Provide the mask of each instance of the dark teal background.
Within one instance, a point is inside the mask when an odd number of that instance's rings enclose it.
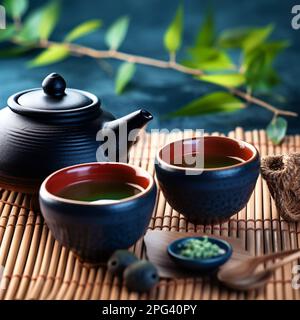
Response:
[[[39,86],[44,76],[53,71],[61,73],[66,79],[69,86],[90,91],[102,98],[103,106],[117,116],[121,116],[140,107],[146,108],[154,114],[156,120],[151,124],[151,128],[203,128],[208,131],[216,130],[226,132],[237,126],[242,126],[249,129],[265,127],[271,119],[272,115],[268,112],[256,106],[251,106],[247,109],[233,114],[220,114],[191,118],[179,118],[166,121],[161,120],[160,115],[176,109],[193,99],[213,88],[174,71],[139,66],[132,84],[122,96],[114,95],[114,79],[101,69],[96,61],[88,58],[71,58],[64,62],[47,67],[32,69],[26,68],[26,63],[32,55],[24,57],[11,59],[0,60],[0,106],[5,107],[8,96],[17,91]],[[120,16],[128,14],[131,19],[128,35],[121,49],[125,52],[163,59],[168,59],[163,47],[162,38],[165,30],[174,14],[178,4],[177,0],[107,0],[103,1],[81,0],[64,0],[63,5],[62,16],[53,36],[54,40],[60,40],[67,31],[81,22],[94,18],[102,18],[105,25],[101,30],[81,40],[85,45],[97,48],[105,48],[103,41],[104,29],[114,20]],[[277,64],[279,72],[282,76],[283,82],[273,93],[286,95],[288,101],[280,107],[300,112],[299,78],[300,74],[299,60],[300,48],[300,30],[296,31],[291,28],[291,8],[298,1],[268,0],[258,0],[254,1],[246,0],[211,1],[216,14],[217,28],[220,32],[224,28],[239,26],[263,26],[273,22],[277,25],[274,39],[289,39],[293,44],[280,58]],[[192,42],[198,27],[202,20],[208,1],[192,0],[185,0],[185,24],[184,47],[189,46]],[[289,133],[300,132],[299,119],[289,119]],[[31,1],[33,7],[47,1]],[[116,69],[117,62],[111,61],[112,66]],[[271,103],[273,98],[267,98]]]

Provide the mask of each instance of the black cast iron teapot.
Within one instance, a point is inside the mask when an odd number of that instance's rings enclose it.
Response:
[[[0,111],[0,188],[6,188],[18,191],[33,193],[37,192],[41,182],[47,175],[61,168],[75,164],[99,161],[126,161],[130,147],[134,144],[139,131],[153,118],[151,114],[145,110],[137,111],[117,120],[109,113],[100,108],[100,100],[94,95],[84,91],[67,88],[65,80],[58,74],[52,73],[43,80],[42,88],[28,90],[17,93],[8,99],[8,106]],[[108,141],[112,134],[115,134],[115,139]],[[111,159],[111,155],[115,155],[115,159]]]

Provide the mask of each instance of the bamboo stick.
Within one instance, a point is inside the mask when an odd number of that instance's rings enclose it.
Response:
[[[74,269],[72,275],[72,277],[68,286],[66,289],[65,293],[61,296],[63,300],[72,300],[75,294],[79,283],[80,275],[82,267],[82,264],[80,263],[78,258],[75,259],[75,264]]]
[[[82,295],[84,290],[84,288],[87,282],[88,278],[89,269],[85,266],[83,265],[81,270],[80,279],[79,277],[78,285],[74,293],[74,300],[81,300]]]
[[[203,279],[202,278],[199,278],[195,279],[195,281],[193,295],[192,299],[195,300],[201,300],[202,298]]]
[[[24,271],[21,278],[19,287],[16,295],[16,299],[25,299],[28,288],[30,286],[32,279],[32,274],[35,266],[35,262],[38,255],[38,250],[42,247],[43,243],[43,241],[41,245],[41,238],[43,227],[43,222],[41,218],[42,217],[38,215],[35,221],[34,228],[29,250],[28,256],[26,262]]]
[[[255,210],[255,251],[256,255],[264,255],[264,249],[263,216],[263,202],[262,179],[260,174],[257,180],[256,187],[254,191],[255,205],[254,212]],[[256,129],[252,133],[252,144],[262,153],[262,149],[260,144],[259,133]],[[265,290],[261,290],[257,292],[256,300],[261,300],[265,299]],[[256,270],[263,270],[265,266],[261,266]]]
[[[68,289],[71,282],[73,273],[75,268],[76,260],[76,259],[73,253],[71,252],[69,252],[68,257],[66,264],[65,271],[62,283],[59,289],[59,290],[54,298],[55,299],[60,300],[64,299],[66,293]]]
[[[51,259],[49,267],[42,290],[40,295],[40,299],[45,300],[50,293],[55,281],[55,276],[59,263],[59,259],[61,251],[61,245],[56,241],[55,240],[53,250],[51,254]]]
[[[14,206],[10,207],[10,205],[6,205],[4,208],[3,213],[1,216],[1,220],[7,221],[6,225],[5,226],[5,232],[3,232],[3,236],[0,249],[0,266],[5,266],[7,257],[9,253],[10,248],[14,233],[15,227],[19,212],[19,210],[18,206]],[[15,202],[17,205],[21,205],[23,199],[23,195],[19,192],[16,196]],[[4,276],[3,281],[8,283],[9,279],[5,277],[6,270],[4,270]],[[3,229],[0,230],[1,232]]]
[[[284,284],[283,283],[284,289],[284,295],[285,299],[289,300],[293,299],[293,290],[291,285],[292,277],[292,263],[286,265],[282,268],[283,276],[282,280]],[[286,250],[290,250],[292,245],[291,240],[290,231],[294,228],[295,224],[291,222],[289,223],[280,218],[281,223],[282,245],[283,249]],[[288,153],[293,147],[293,142],[291,138],[289,137],[290,138],[286,138],[284,142],[281,146],[281,153],[284,154]]]
[[[300,248],[300,243],[298,243],[297,238],[297,223],[292,223],[290,227],[291,241],[291,247],[294,248]],[[289,145],[289,150],[292,152],[300,152],[300,143],[297,143],[297,138],[298,140],[299,136],[293,136],[292,138],[291,136],[292,142],[290,146]],[[296,300],[300,300],[300,290],[297,290],[293,289],[294,299]],[[292,264],[292,268],[293,267],[300,264],[300,263],[299,259]],[[294,277],[294,274],[291,276]]]
[[[32,216],[28,219],[30,222],[29,226],[26,222],[28,215],[28,210],[22,208],[19,213],[10,249],[6,263],[4,276],[9,277],[11,280],[10,284],[6,293],[6,299],[12,299],[17,290],[27,257],[30,242],[33,228],[32,223]],[[22,206],[26,207],[28,203],[28,196],[23,198]]]
[[[271,203],[270,194],[266,182],[262,179],[262,201],[263,199],[262,207],[263,205],[262,211],[264,240],[264,249],[265,253],[269,253],[273,252],[272,234],[271,215]],[[268,154],[267,143],[267,139],[266,134],[264,130],[260,130],[259,133],[260,145],[261,143],[260,152],[261,156],[265,156]],[[274,292],[275,292],[274,284],[271,280],[266,284],[265,293],[266,299],[271,300],[275,298]]]
[[[56,272],[51,290],[50,291],[45,298],[48,300],[52,300],[56,298],[56,296],[59,291],[63,281],[63,275],[64,275],[67,263],[67,259],[68,259],[70,254],[68,250],[64,247],[62,247],[60,252],[57,269]]]
[[[53,249],[54,243],[54,239],[51,234],[52,233],[48,232],[48,235],[44,253],[42,259],[41,266],[35,282],[34,287],[32,287],[29,298],[32,299],[38,299],[40,292],[41,292],[46,281],[47,272],[49,267]]]
[[[46,247],[48,235],[48,229],[46,225],[44,223],[40,241],[37,254],[31,279],[28,290],[26,295],[26,299],[30,299],[31,297],[31,293],[33,289],[38,278],[38,276],[42,263],[44,254]]]
[[[104,275],[104,271],[103,268],[98,268],[95,279],[93,288],[91,292],[91,300],[99,300],[100,298],[101,288],[103,284]],[[121,300],[121,297],[120,298]]]
[[[20,198],[20,192],[19,194],[15,192],[8,192],[7,195],[8,196],[7,201],[4,205],[2,212],[1,210],[0,229],[0,251],[3,245],[3,239],[6,228],[11,211],[14,207],[13,208],[13,203],[15,203],[15,200],[18,195]],[[3,205],[3,203],[0,204]],[[2,253],[1,256],[2,258]]]
[[[272,200],[272,213],[273,235],[273,240],[275,251],[280,251],[283,249],[282,246],[282,237],[281,230],[280,217],[278,212],[276,208],[275,202]],[[284,299],[284,289],[282,281],[283,277],[283,272],[282,268],[275,270],[275,279],[276,295],[276,299],[280,300]],[[274,145],[273,145],[269,147],[273,150],[273,154],[280,154],[281,150],[280,151],[280,147],[274,147]]]
[[[84,285],[84,290],[82,296],[82,300],[87,300],[91,299],[91,296],[93,288],[95,282],[96,272],[97,272],[96,268],[91,268],[89,271],[87,282]]]

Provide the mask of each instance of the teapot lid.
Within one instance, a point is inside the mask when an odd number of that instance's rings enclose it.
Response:
[[[95,113],[101,112],[99,99],[97,97],[90,93],[76,89],[66,88],[66,82],[62,76],[56,73],[51,73],[42,81],[42,88],[32,89],[17,93],[8,99],[8,105],[13,111],[17,113],[34,117],[40,117],[50,120],[68,119],[71,121],[86,118],[95,117]]]

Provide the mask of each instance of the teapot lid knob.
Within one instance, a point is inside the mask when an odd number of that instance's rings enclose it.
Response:
[[[59,98],[65,95],[66,83],[63,77],[56,73],[51,73],[43,80],[42,85],[43,90],[46,95]]]

